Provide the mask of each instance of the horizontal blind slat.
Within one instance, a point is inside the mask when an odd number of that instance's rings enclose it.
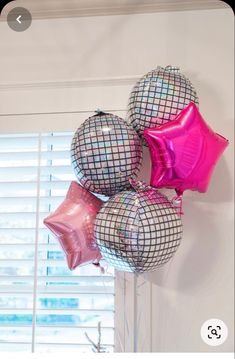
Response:
[[[43,281],[48,282],[62,282],[66,281],[68,283],[74,282],[75,283],[87,282],[88,283],[96,281],[108,282],[112,282],[114,277],[110,276],[83,276],[54,276],[42,276],[38,275],[38,281],[41,282]],[[22,275],[14,276],[8,275],[4,276],[0,275],[0,281],[3,280],[9,280],[9,279],[13,280],[17,280],[21,281],[25,280],[29,281],[33,281],[34,277],[32,276],[26,276]]]
[[[75,294],[80,293],[93,294],[100,293],[104,294],[109,293],[113,294],[114,292],[114,286],[89,286],[90,285],[82,286],[78,285],[78,286],[65,285],[55,286],[57,285],[43,286],[39,285],[38,288],[38,294],[61,294],[65,293]],[[16,293],[20,290],[22,292],[27,293],[31,293],[33,287],[31,286],[19,285],[19,288],[18,288],[11,286],[4,286],[1,291],[4,293],[12,294]]]
[[[0,189],[2,189],[7,186],[9,186],[18,190],[20,190],[24,188],[28,189],[28,186],[34,186],[38,183],[37,182],[36,180],[32,180],[30,181],[19,181],[21,182],[10,181],[6,182],[0,181]],[[61,188],[66,189],[70,183],[70,181],[62,180],[54,180],[50,181],[41,181],[42,188],[53,189],[57,188]]]
[[[0,152],[0,161],[18,161],[20,160],[25,163],[27,167],[27,160],[37,160],[37,156],[38,152],[37,153],[36,149],[33,151],[27,151],[21,152],[23,151],[18,151]],[[42,154],[42,160],[46,159],[49,160],[59,159],[63,160],[66,159],[70,159],[70,151],[68,150],[61,150],[56,151],[43,151]],[[4,167],[2,163],[1,166]]]
[[[94,310],[90,309],[71,309],[59,308],[61,309],[48,308],[40,309],[42,308],[37,308],[37,315],[49,313],[51,315],[55,314],[62,315],[68,314],[71,315],[75,314],[75,315],[81,312],[84,312],[95,315],[102,313],[104,313],[108,314],[113,313],[113,310],[103,309],[98,309]],[[12,312],[15,314],[27,314],[32,313],[33,308],[0,308],[0,315],[5,314],[11,314]]]
[[[15,243],[5,244],[0,242],[1,249],[4,250],[25,250],[34,249],[34,243],[24,243],[23,245],[21,244]],[[43,251],[53,251],[57,250],[57,251],[61,249],[58,242],[58,244],[56,244],[40,243],[40,250]]]
[[[94,326],[88,325],[87,326],[75,324],[73,325],[65,325],[67,324],[61,325],[55,324],[53,325],[49,325],[37,324],[37,327],[40,328],[48,328],[69,329],[97,329],[97,326],[93,325]],[[27,328],[31,328],[31,325],[29,324],[23,324],[5,323],[1,323],[1,327],[6,328]],[[113,326],[102,326],[102,329],[114,330]]]
[[[7,137],[1,136],[0,141],[0,151],[6,151],[12,148],[12,147],[17,148],[29,148],[33,147],[36,148],[37,146],[38,140],[38,136],[36,135],[30,135],[26,137],[22,136],[22,137],[12,135],[11,137]],[[71,143],[72,133],[71,134],[65,135],[42,135],[42,146],[45,145],[50,146],[54,145],[59,145],[63,144],[64,146],[69,147]]]
[[[37,167],[36,165],[34,166],[24,166],[23,170],[22,171],[22,167],[17,167],[17,166],[6,168],[8,167],[5,167],[1,168],[0,179],[4,174],[7,175],[13,175],[13,176],[18,172],[19,172],[26,177],[27,176],[36,176]],[[48,175],[67,174],[71,174],[71,169],[69,165],[59,166],[60,165],[56,165],[52,166],[41,166],[41,175]]]
[[[56,292],[50,291],[49,293],[47,292],[40,291],[40,292],[38,296],[40,298],[48,299],[46,298],[56,298],[54,299],[63,298],[65,299],[70,298],[75,299],[79,298],[83,298],[87,299],[89,297],[94,296],[98,298],[98,299],[101,297],[110,298],[114,296],[114,291],[107,290],[107,291],[104,290],[103,292],[93,291],[93,293],[91,292],[79,292],[81,291],[73,292]],[[30,291],[18,292],[13,292],[8,291],[8,292],[1,291],[1,298],[26,298],[31,297],[32,293]]]

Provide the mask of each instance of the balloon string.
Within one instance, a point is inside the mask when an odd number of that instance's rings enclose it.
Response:
[[[105,268],[103,266],[102,267],[100,263],[93,263],[93,265],[94,265],[100,269],[101,274],[105,274]]]
[[[176,209],[179,216],[180,216],[184,215],[183,206],[183,194],[182,192],[176,191],[177,195],[172,199],[172,203]]]
[[[182,199],[183,197],[183,192],[179,190],[176,190],[176,194],[177,194],[174,198],[173,196],[172,203],[173,205],[176,209],[179,216],[181,216],[184,214],[183,209]],[[153,188],[145,183],[146,182],[136,180],[134,179],[129,179],[129,182],[136,192],[139,192],[153,190]]]

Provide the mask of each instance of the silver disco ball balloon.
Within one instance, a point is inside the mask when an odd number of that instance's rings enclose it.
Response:
[[[142,146],[139,138],[136,132],[122,119],[112,114],[98,112],[97,114],[87,119],[77,130],[72,141],[71,150],[72,164],[76,175],[80,183],[89,191],[109,196],[115,194],[120,191],[130,188],[129,180],[135,178],[138,174],[142,160]]]
[[[128,107],[128,115],[129,121],[142,139],[145,145],[146,143],[143,137],[143,132],[145,128],[156,127],[174,119],[177,114],[187,105],[191,102],[198,104],[198,98],[196,92],[189,79],[179,72],[179,68],[171,66],[168,66],[164,68],[159,66],[142,77],[135,85],[130,95]]]
[[[181,219],[176,210],[166,196],[154,189],[139,192],[133,191],[124,191],[115,195],[106,202],[98,213],[95,224],[95,238],[104,259],[118,270],[139,273],[148,271],[152,271],[170,260],[176,251],[180,244],[182,233],[182,226]]]

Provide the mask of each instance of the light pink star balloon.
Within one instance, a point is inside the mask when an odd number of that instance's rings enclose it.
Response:
[[[228,140],[213,131],[206,123],[199,112],[197,106],[192,102],[178,114],[173,121],[167,123],[156,128],[145,129],[144,136],[148,143],[152,162],[151,185],[155,187],[159,187],[174,188],[180,196],[186,189],[202,192],[206,192],[214,167],[228,144]]]
[[[73,270],[79,265],[91,263],[98,264],[101,257],[101,255],[94,239],[93,231],[94,223],[96,216],[103,203],[103,202],[85,189],[77,183],[73,181],[70,186],[65,199],[61,205],[56,210],[56,211],[44,219],[44,223],[53,233],[58,239],[66,256],[69,269]]]

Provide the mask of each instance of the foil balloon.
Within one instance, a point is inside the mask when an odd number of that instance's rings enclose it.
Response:
[[[176,189],[177,193],[181,194],[188,189],[201,192],[206,192],[214,167],[228,144],[228,140],[213,131],[205,122],[194,103],[190,103],[187,107],[180,112],[173,121],[153,129],[145,129],[144,134],[145,138],[148,143],[152,162],[151,185],[155,187],[164,187]]]
[[[152,271],[168,262],[173,256],[180,244],[182,233],[182,226],[181,219],[171,202],[168,198],[155,189],[147,187],[143,188],[137,185],[134,190],[126,191],[121,192],[112,197],[103,205],[96,218],[95,225],[95,237],[103,258],[112,266],[117,270],[138,273]]]
[[[173,120],[178,113],[191,102],[198,104],[198,98],[195,90],[189,79],[181,73],[179,68],[174,66],[166,66],[165,68],[158,66],[157,68],[149,72],[138,81],[134,87],[130,95],[128,107],[128,117],[129,121],[142,139],[143,141],[144,139],[143,133],[145,128],[154,128]]]
[[[95,217],[101,207],[103,202],[78,184],[73,181],[70,186],[65,199],[61,205],[57,208],[55,212],[51,214],[44,220],[44,224],[49,228],[58,239],[64,252],[65,252],[69,269],[73,270],[79,265],[91,263],[98,264],[101,257],[99,250],[95,242],[93,233]]]
[[[130,188],[129,179],[137,176],[141,165],[142,157],[142,146],[139,137],[132,127],[128,126],[124,120],[112,114],[98,112],[97,114],[87,119],[77,130],[73,138],[71,149],[72,163],[75,173],[80,183],[89,191],[105,195],[110,196],[120,191]]]

